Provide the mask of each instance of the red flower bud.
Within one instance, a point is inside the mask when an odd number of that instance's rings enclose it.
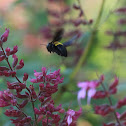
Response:
[[[94,99],[98,99],[107,97],[108,93],[109,92],[101,91],[97,91],[93,97]]]
[[[4,75],[2,71],[0,71],[0,76],[3,76]]]
[[[35,115],[36,114],[38,115],[41,114],[40,110],[39,110],[36,108],[34,108]]]
[[[79,26],[83,21],[80,19],[76,19],[78,20],[73,20],[72,22],[75,26]]]
[[[1,55],[0,58],[0,62],[4,60],[6,57],[3,55]]]
[[[73,8],[77,10],[81,9],[79,8],[81,7],[75,4],[73,4]]]
[[[29,74],[25,73],[24,72],[23,81],[26,81],[28,79],[28,75]]]
[[[15,55],[12,56],[14,60],[13,61],[12,65],[13,69],[17,64],[18,62],[18,57]]]
[[[109,86],[109,90],[113,89],[114,87],[115,89],[118,84],[119,80],[116,76],[115,79],[113,83]]]
[[[22,100],[24,101],[20,104],[18,104],[19,108],[21,108],[25,107],[25,106],[28,102],[28,100]]]
[[[109,94],[116,94],[117,92],[117,88],[112,88],[114,89],[109,90]]]
[[[28,98],[29,94],[23,94],[23,95],[18,92],[17,93],[16,97],[21,99],[26,98]]]
[[[39,99],[42,103],[44,100],[44,96],[39,96]]]
[[[0,56],[5,54],[3,52],[3,51],[0,51]]]
[[[24,64],[24,62],[22,58],[19,63],[20,64],[16,66],[16,69],[19,69],[23,68]]]
[[[79,18],[80,17],[82,17],[84,15],[83,10],[80,10]]]
[[[11,75],[11,71],[3,71],[3,74],[7,77],[9,77]]]
[[[10,69],[4,66],[1,66],[0,69],[0,71],[8,70]]]
[[[92,21],[94,20],[90,19],[88,24],[92,24],[94,22]]]
[[[37,97],[37,95],[35,91],[31,91],[33,92],[31,94],[34,99],[38,98]]]
[[[120,115],[120,120],[126,120],[126,111],[124,112]]]
[[[19,82],[15,82],[11,83],[12,82],[7,81],[7,85],[9,89],[15,89],[19,86]]]
[[[2,42],[6,42],[8,38],[9,33],[9,29],[6,28],[4,33],[3,34],[2,36],[1,34],[1,40]]]
[[[11,104],[14,106],[16,106],[17,102],[16,98],[15,100],[14,98],[12,101],[11,99]]]
[[[10,54],[10,48],[8,46],[5,50],[7,56],[11,55]]]
[[[12,48],[14,49],[10,51],[11,56],[12,55],[15,54],[18,50],[18,46],[17,45]]]
[[[21,89],[25,89],[26,88],[26,84],[22,83],[19,83],[19,87],[20,85]]]
[[[116,108],[120,108],[125,105],[126,105],[126,98],[122,99],[124,100],[119,100],[116,106]]]
[[[11,71],[11,76],[14,77],[16,76],[16,72],[15,71]]]
[[[37,121],[38,123],[43,119],[43,115],[39,115]]]
[[[21,116],[22,112],[19,110],[11,109],[7,109],[5,113],[4,114],[9,117],[17,117]]]
[[[41,92],[44,88],[44,84],[42,83],[40,84],[39,85]]]
[[[126,12],[126,8],[120,8],[115,11],[116,12],[121,14],[125,14]]]
[[[95,113],[101,115],[101,116],[105,116],[114,110],[113,109],[111,106],[110,106],[106,104],[98,106],[95,106]]]
[[[126,19],[121,19],[117,22],[122,25],[125,24],[126,24]]]
[[[60,113],[64,113],[66,111],[64,109],[60,109],[59,112]]]

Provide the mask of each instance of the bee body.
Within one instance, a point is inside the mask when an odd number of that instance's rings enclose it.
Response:
[[[54,52],[61,56],[67,57],[67,52],[66,48],[62,43],[58,42],[53,42],[55,43],[50,42],[49,44],[48,42],[47,49],[50,53],[53,52],[54,54]]]
[[[66,47],[71,45],[73,42],[77,37],[78,36],[75,36],[71,39],[66,42],[63,43],[63,44],[59,42],[62,38],[63,33],[63,29],[59,29],[55,34],[54,38],[53,39],[49,44],[48,42],[47,48],[48,52],[51,52],[49,53],[53,52],[54,54],[54,52],[61,56],[67,57],[67,51]]]

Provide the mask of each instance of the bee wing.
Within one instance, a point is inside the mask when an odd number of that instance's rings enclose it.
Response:
[[[63,29],[58,29],[60,30],[57,30],[53,38],[52,42],[59,41],[61,40],[63,35],[64,31]]]
[[[75,39],[76,40],[78,36],[79,35],[76,35],[74,36],[69,40],[63,43],[64,46],[66,47],[72,45]]]

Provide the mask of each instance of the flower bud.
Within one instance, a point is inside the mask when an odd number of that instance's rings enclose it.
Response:
[[[19,108],[23,108],[28,102],[28,100],[22,100],[24,101],[20,104],[18,104]]]
[[[115,89],[118,84],[119,80],[116,76],[115,79],[113,83],[109,86],[109,90],[113,89],[114,87]]]
[[[8,38],[9,33],[9,29],[6,28],[4,33],[3,34],[2,36],[1,34],[1,40],[2,42],[6,42]]]
[[[18,46],[17,45],[12,48],[14,49],[10,51],[11,56],[12,55],[15,54],[18,50]]]
[[[12,65],[13,68],[17,65],[18,61],[18,57],[15,55],[13,55],[12,58],[14,59]]]
[[[80,8],[81,7],[75,4],[73,6],[74,9],[79,10]]]
[[[23,81],[26,81],[28,79],[28,75],[29,74],[25,73],[24,72]]]
[[[10,48],[8,46],[5,50],[7,56],[11,55],[10,54]]]
[[[24,62],[22,58],[19,63],[20,64],[16,66],[16,69],[19,69],[23,68],[24,64]]]
[[[1,66],[0,69],[0,71],[8,70],[10,69],[4,66]]]
[[[3,54],[1,57],[0,55],[0,61],[2,61],[6,58]]]

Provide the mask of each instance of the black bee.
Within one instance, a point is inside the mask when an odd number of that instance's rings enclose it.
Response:
[[[55,34],[53,39],[49,44],[48,42],[47,49],[50,53],[53,52],[54,54],[54,52],[61,56],[67,57],[67,51],[66,47],[71,45],[73,41],[74,40],[78,37],[76,36],[73,37],[73,38],[66,42],[62,43],[58,42],[61,41],[63,34],[64,30],[63,29],[59,29]]]

